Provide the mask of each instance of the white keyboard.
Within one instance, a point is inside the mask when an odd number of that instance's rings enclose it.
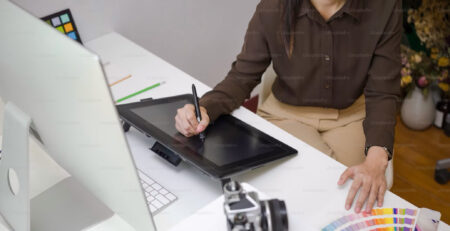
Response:
[[[148,205],[152,214],[155,215],[165,208],[177,199],[177,197],[148,176],[144,173],[141,170],[137,169],[140,180],[144,190]]]

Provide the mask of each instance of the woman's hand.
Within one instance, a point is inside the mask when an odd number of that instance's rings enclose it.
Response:
[[[184,107],[177,110],[177,114],[175,117],[175,126],[178,131],[185,136],[188,137],[199,134],[199,133],[204,131],[209,124],[210,120],[207,111],[204,107],[200,107],[201,115],[202,119],[200,123],[197,120],[195,112],[195,108],[193,104],[186,104]]]
[[[387,188],[385,173],[388,163],[388,156],[385,149],[377,146],[373,146],[369,150],[365,161],[361,164],[348,168],[341,176],[338,182],[338,185],[343,185],[351,177],[353,181],[346,200],[345,207],[348,211],[351,207],[355,199],[356,201],[355,210],[356,214],[360,212],[367,199],[365,211],[369,213],[372,209],[376,199],[378,202],[378,207],[382,207],[385,192]],[[356,199],[355,197],[358,191],[360,189],[359,197]]]

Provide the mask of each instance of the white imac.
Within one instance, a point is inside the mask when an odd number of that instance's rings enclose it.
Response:
[[[76,229],[80,224],[70,224],[93,218],[84,214],[71,214],[72,217],[65,217],[67,211],[83,211],[83,207],[75,207],[98,202],[106,206],[111,213],[102,208],[90,208],[86,213],[103,213],[98,215],[104,218],[114,213],[118,215],[138,231],[153,231],[155,228],[118,116],[98,57],[50,26],[8,1],[0,0],[0,32],[2,36],[0,43],[0,96],[6,104],[5,110],[2,159],[0,161],[0,212],[14,231],[40,230],[32,225],[40,223],[31,214],[47,214],[53,198],[61,203],[66,199],[73,200],[64,202],[73,207],[68,207],[59,214],[52,214],[54,222],[66,222],[64,231]],[[73,177],[43,193],[44,201],[30,202],[28,187],[29,171],[27,147],[30,126],[39,136],[43,146],[53,159]],[[19,187],[10,184],[10,179],[18,177]],[[29,207],[35,203],[36,208]],[[78,187],[77,182],[83,187]],[[81,216],[78,221],[77,215]]]

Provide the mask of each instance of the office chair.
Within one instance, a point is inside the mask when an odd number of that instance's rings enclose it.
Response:
[[[262,77],[259,95],[258,98],[258,106],[262,105],[263,102],[267,99],[271,92],[271,88],[277,75],[276,74],[273,68],[272,63],[267,69],[263,75]],[[386,170],[386,174],[387,188],[388,190],[392,187],[393,183],[393,160],[389,161],[388,166]]]

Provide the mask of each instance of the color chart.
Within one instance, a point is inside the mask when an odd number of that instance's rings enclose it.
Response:
[[[78,32],[73,18],[71,13],[69,9],[64,10],[42,18],[40,18],[56,29],[62,33],[75,40],[82,44],[82,42]]]
[[[322,229],[322,231],[354,231],[359,230],[382,231],[415,231],[415,225],[417,218],[418,210],[414,209],[402,208],[376,208],[378,209],[373,209],[371,213],[367,213],[363,212],[358,214],[351,214],[340,218],[331,223]]]

